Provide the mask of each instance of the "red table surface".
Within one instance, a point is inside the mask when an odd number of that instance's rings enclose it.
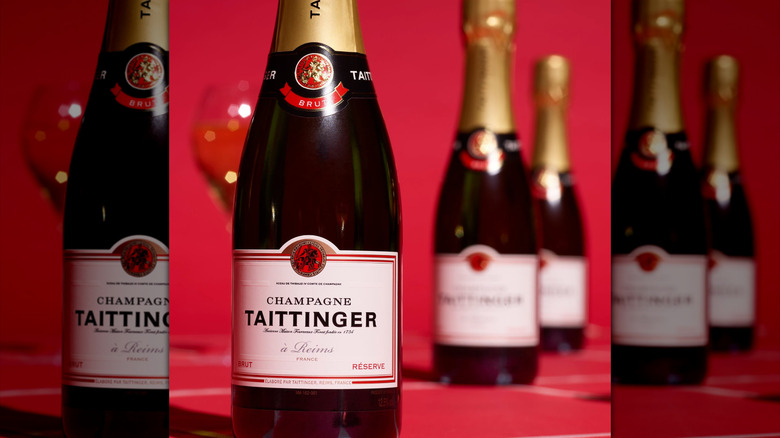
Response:
[[[402,436],[406,438],[427,437],[478,437],[483,438],[544,437],[567,438],[590,437],[763,437],[780,436],[780,350],[762,349],[741,356],[711,355],[709,377],[703,386],[672,387],[610,386],[610,354],[607,333],[593,326],[587,349],[571,355],[542,354],[540,373],[533,385],[497,387],[446,386],[424,380],[431,367],[430,338],[407,333],[404,340],[403,421]],[[174,337],[171,342],[171,437],[230,437],[230,363],[228,335]],[[0,354],[0,436],[61,436],[59,414],[59,344],[53,339],[46,342],[5,345]]]

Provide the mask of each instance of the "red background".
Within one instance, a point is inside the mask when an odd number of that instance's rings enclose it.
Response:
[[[273,32],[277,2],[237,0],[218,2],[171,1],[171,260],[172,334],[229,333],[231,237],[226,230],[227,216],[208,195],[207,184],[197,169],[192,152],[192,124],[201,95],[208,85],[250,80],[250,89],[259,89]],[[76,78],[88,85],[94,73],[106,14],[105,1],[88,1],[75,6],[57,1],[33,8],[18,2],[2,2],[2,62],[0,152],[0,211],[2,215],[0,261],[0,341],[18,340],[29,335],[58,333],[60,326],[61,240],[57,216],[42,197],[21,156],[19,129],[34,89],[38,84]],[[430,334],[433,213],[459,116],[463,65],[459,5],[451,1],[439,0],[422,3],[408,0],[396,2],[359,1],[359,7],[366,50],[395,155],[400,182],[404,222],[404,324],[407,334]],[[558,53],[572,60],[570,127],[571,153],[587,230],[587,246],[591,259],[591,321],[602,328],[609,325],[609,125],[610,63],[609,5],[608,1],[539,0],[517,2],[517,47],[514,97],[517,123],[527,164],[531,155],[533,116],[530,95],[532,62],[545,54]]]
[[[740,81],[738,93],[737,133],[743,180],[752,211],[757,257],[758,319],[757,340],[759,345],[780,348],[780,283],[777,271],[779,263],[780,225],[780,174],[777,169],[780,162],[780,49],[780,2],[768,0],[747,3],[729,0],[686,1],[681,73],[682,100],[684,119],[695,162],[701,161],[705,113],[701,94],[704,63],[711,57],[721,54],[733,55],[740,63]],[[612,7],[612,141],[613,164],[617,163],[629,117],[633,82],[633,44],[630,21],[630,2],[614,1]]]

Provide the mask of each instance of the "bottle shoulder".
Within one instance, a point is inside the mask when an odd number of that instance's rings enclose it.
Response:
[[[664,134],[651,128],[629,132],[612,185],[612,243],[613,253],[627,253],[641,245],[657,245],[671,253],[686,254],[705,254],[707,250],[704,205],[698,173],[693,162],[685,133]]]
[[[483,170],[469,166],[469,162],[456,148],[453,152],[439,195],[436,217],[435,236],[435,249],[437,253],[458,253],[466,247],[477,244],[488,245],[500,253],[531,254],[536,253],[536,243],[533,205],[524,165],[518,151],[507,151],[498,169]]]
[[[351,99],[345,108],[335,113],[320,117],[303,117],[289,112],[274,98],[260,97],[239,168],[234,219],[234,248],[277,248],[281,243],[300,235],[318,235],[335,243],[339,248],[386,250],[400,247],[400,202],[398,184],[392,150],[378,104],[373,99]]]

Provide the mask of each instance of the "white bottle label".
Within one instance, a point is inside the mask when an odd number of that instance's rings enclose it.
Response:
[[[707,344],[707,330],[705,292],[706,288],[707,258],[703,255],[670,255],[661,248],[654,246],[641,246],[627,255],[612,256],[612,343],[623,345],[668,347],[703,346]]]
[[[397,252],[358,251],[341,251],[332,243],[318,236],[301,236],[287,242],[278,250],[233,250],[233,324],[232,381],[235,385],[274,388],[367,389],[398,387],[399,378],[398,348],[399,342],[399,265]]]
[[[519,347],[536,346],[539,342],[539,331],[537,315],[537,285],[538,259],[536,255],[514,255],[500,254],[492,248],[482,245],[474,245],[465,249],[459,254],[437,254],[435,260],[435,322],[434,337],[436,343],[446,345],[484,347]]]
[[[743,327],[752,326],[755,321],[755,264],[752,258],[738,257],[729,257],[714,251],[711,257],[711,267],[709,271],[709,311],[710,325],[720,327]]]
[[[580,328],[585,326],[587,321],[587,263],[585,258],[580,256],[559,256],[548,250],[541,250],[540,285],[540,319],[542,327]]]
[[[168,389],[169,333],[169,259],[167,247],[156,239],[146,236],[131,236],[117,242],[110,250],[68,250],[64,251],[63,350],[63,383],[67,385],[100,388],[145,389]]]

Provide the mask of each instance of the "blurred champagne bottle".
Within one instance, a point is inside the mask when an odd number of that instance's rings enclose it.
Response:
[[[128,0],[111,0],[96,74],[74,148],[69,170],[64,215],[62,409],[63,427],[66,437],[167,437],[169,414],[169,136],[168,1],[140,2]]]
[[[614,382],[640,384],[699,384],[706,376],[707,352],[706,287],[707,247],[704,212],[698,174],[693,163],[683,121],[680,101],[679,70],[684,4],[683,0],[636,0],[633,5],[633,28],[636,54],[634,92],[630,122],[625,144],[613,182],[612,200],[612,377]]]
[[[519,151],[510,92],[515,23],[515,0],[464,0],[462,18],[466,55],[465,85],[459,125],[450,161],[440,193],[435,227],[434,334],[434,367],[439,379],[447,383],[492,384],[529,383],[537,373],[539,334],[537,307],[537,287],[538,264],[531,196],[524,165]]]
[[[532,192],[539,221],[540,251],[540,308],[541,344],[543,349],[563,352],[582,349],[584,340],[584,332],[587,321],[587,263],[584,252],[584,240],[580,210],[570,169],[566,123],[566,112],[568,108],[570,67],[569,61],[562,56],[552,55],[538,61],[535,68],[534,92],[536,112],[536,127],[532,166]]]
[[[752,348],[754,333],[756,284],[755,280],[754,239],[750,211],[742,184],[739,162],[735,121],[739,69],[737,60],[729,56],[718,56],[706,64],[704,82],[704,96],[706,107],[706,123],[702,186],[709,227],[709,235],[711,246],[708,291],[709,306],[710,348],[717,351],[746,351]]]

